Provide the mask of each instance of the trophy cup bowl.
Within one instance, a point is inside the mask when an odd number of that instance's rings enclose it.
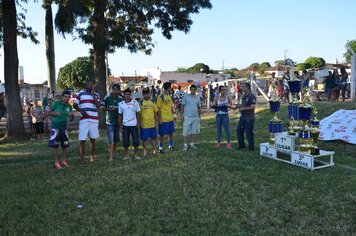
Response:
[[[278,113],[280,109],[280,101],[269,101],[270,106],[270,110],[272,113],[273,114]]]
[[[298,103],[297,94],[298,96],[298,94],[301,90],[301,81],[299,80],[290,80],[292,81],[288,81],[289,88],[291,93],[293,97],[293,103]]]
[[[309,106],[302,106],[300,107],[299,108],[299,118],[302,120],[310,120],[311,115],[312,111],[312,108]]]

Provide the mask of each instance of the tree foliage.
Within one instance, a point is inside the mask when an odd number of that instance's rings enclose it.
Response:
[[[307,63],[298,63],[296,66],[296,70],[298,71],[305,70],[313,67],[309,64]]]
[[[356,54],[356,40],[350,40],[349,42],[348,40],[345,46],[346,51],[343,55],[346,61],[346,63],[351,63],[351,54],[348,50],[349,47],[351,47]]]
[[[307,64],[311,65],[312,68],[320,68],[324,67],[326,63],[324,59],[320,57],[314,57],[310,56],[312,57],[307,58],[304,63]]]
[[[259,69],[261,69],[265,70],[271,67],[270,63],[268,62],[263,62],[259,65]]]
[[[93,60],[88,57],[78,57],[77,59],[67,64],[63,67],[59,69],[58,79],[57,80],[58,86],[62,88],[63,89],[80,89],[84,87],[86,78],[94,79]]]
[[[180,73],[184,73],[187,72],[187,68],[183,67],[178,67],[176,70],[176,72]]]
[[[205,8],[210,9],[212,6],[209,0],[179,1],[164,0],[158,1],[146,1],[136,0],[130,1],[126,0],[120,1],[96,0],[78,0],[76,1],[66,1],[68,4],[60,4],[55,19],[56,29],[63,34],[76,32],[77,36],[83,40],[86,44],[93,45],[94,55],[94,68],[96,80],[100,82],[102,90],[106,80],[105,73],[105,52],[113,53],[118,48],[125,48],[132,52],[142,51],[147,54],[151,54],[154,44],[152,38],[154,31],[154,27],[159,28],[166,39],[172,39],[172,31],[177,30],[188,33],[193,22],[191,18],[191,14],[198,14],[200,10]]]
[[[194,65],[194,66],[187,68],[186,72],[191,73],[209,73],[210,69],[209,66],[203,63],[198,63]]]

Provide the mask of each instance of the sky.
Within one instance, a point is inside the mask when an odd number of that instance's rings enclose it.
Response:
[[[198,63],[204,63],[214,70],[230,68],[242,69],[256,62],[269,62],[273,66],[275,61],[284,59],[284,55],[297,63],[304,62],[310,55],[324,58],[327,63],[334,63],[336,57],[339,62],[344,62],[345,45],[347,41],[356,39],[356,21],[355,17],[356,5],[356,0],[303,0],[293,1],[271,0],[210,0],[213,6],[211,10],[204,9],[198,14],[192,16],[193,24],[189,33],[175,31],[171,40],[164,39],[159,29],[155,29],[153,40],[155,44],[152,55],[148,56],[140,52],[131,55],[126,49],[117,49],[115,53],[108,56],[109,66],[114,76],[141,74],[146,68],[158,67],[163,71],[173,71],[180,67],[188,68]],[[45,13],[39,2],[26,4],[24,6],[28,11],[26,15],[26,23],[39,33],[38,39],[41,43],[36,45],[28,40],[18,38],[18,50],[19,64],[24,67],[24,77],[26,83],[41,83],[47,80],[47,70],[45,54],[44,31],[44,25]],[[79,57],[88,56],[90,45],[86,45],[79,39],[73,40],[72,36],[67,35],[65,39],[60,35],[55,34],[56,77],[59,69]],[[0,80],[4,81],[3,47],[0,52]]]

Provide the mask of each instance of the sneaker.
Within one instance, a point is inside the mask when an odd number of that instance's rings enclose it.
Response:
[[[221,143],[216,143],[215,147],[218,148],[220,148],[221,147]]]
[[[226,146],[227,149],[231,149],[231,143],[227,143]]]
[[[140,160],[142,158],[138,156],[137,156],[133,158],[136,160]]]
[[[187,151],[188,150],[188,146],[186,145],[184,145],[183,150],[183,151]]]
[[[67,162],[67,160],[63,160],[61,163],[63,167],[70,167]]]
[[[170,146],[169,149],[170,151],[174,151],[174,147],[172,146]]]
[[[124,160],[128,160],[129,158],[129,156],[127,156],[122,159]]]
[[[193,143],[192,145],[191,143],[190,148],[193,149],[197,150],[198,149]]]
[[[56,169],[62,169],[62,167],[59,162],[55,162],[55,165],[54,165]]]

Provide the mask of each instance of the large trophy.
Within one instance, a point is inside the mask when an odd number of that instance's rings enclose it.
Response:
[[[269,132],[270,136],[269,143],[272,145],[276,144],[275,143],[275,139],[274,134],[277,133],[282,132],[283,130],[283,126],[282,122],[277,116],[277,115],[280,110],[280,101],[279,97],[275,94],[273,94],[269,102],[270,106],[270,110],[273,116],[274,117],[270,120],[268,128],[269,128]]]
[[[298,132],[300,128],[300,125],[298,121],[299,119],[299,107],[298,94],[300,93],[301,87],[301,80],[300,80],[293,77],[292,78],[288,83],[290,91],[293,97],[293,101],[288,106],[288,116],[290,120],[289,130],[289,134],[292,135],[296,135],[296,132]]]

